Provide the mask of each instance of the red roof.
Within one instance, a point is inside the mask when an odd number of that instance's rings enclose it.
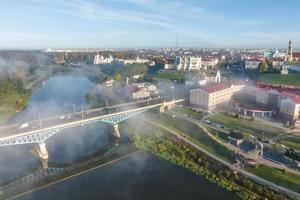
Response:
[[[290,99],[292,100],[295,104],[300,104],[300,97],[295,97]]]
[[[300,52],[295,52],[294,54],[293,52],[293,57],[295,57],[300,58]]]
[[[231,84],[227,83],[213,83],[215,84],[211,84],[200,88],[209,93],[211,93],[223,90],[231,87]]]
[[[245,61],[250,61],[254,62],[254,61],[258,62],[262,61],[258,58],[248,58],[250,59],[245,59]]]
[[[282,94],[283,95],[292,99],[293,98],[300,98],[300,89],[298,88],[293,88],[285,86],[277,85],[273,85],[261,83],[256,83],[256,87],[261,89],[268,90],[275,90]]]

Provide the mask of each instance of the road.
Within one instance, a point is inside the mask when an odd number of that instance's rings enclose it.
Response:
[[[182,140],[196,149],[202,152],[219,162],[228,167],[232,170],[236,171],[242,175],[258,183],[266,186],[278,192],[287,194],[289,196],[293,198],[300,199],[300,194],[283,187],[282,187],[262,178],[236,167],[230,163],[218,157],[202,148],[188,139],[184,137],[178,133],[165,126],[160,124],[153,121],[147,121],[147,122],[158,127],[163,129],[171,133],[177,137],[177,138]]]
[[[122,112],[130,109],[134,109],[143,107],[148,106],[157,105],[161,104],[165,99],[167,102],[167,98],[156,98],[154,99],[149,99],[117,105],[106,107],[97,108],[95,109],[83,110],[79,112],[70,113],[62,115],[50,117],[38,120],[33,121],[29,121],[22,124],[13,124],[5,126],[0,127],[0,138],[21,134],[28,132],[33,132],[61,125],[62,124],[71,124],[82,120],[83,121],[87,119],[92,119],[100,116],[107,115],[113,115],[113,113]]]

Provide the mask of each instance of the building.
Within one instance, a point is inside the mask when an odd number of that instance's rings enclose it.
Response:
[[[288,48],[287,53],[285,57],[285,61],[291,62],[292,61],[300,61],[300,52],[293,52],[292,43],[291,39],[288,44]]]
[[[125,65],[132,64],[148,64],[152,66],[155,65],[155,62],[147,59],[142,59],[138,57],[134,58],[136,59],[118,59],[117,61]]]
[[[177,58],[176,56],[175,62],[172,64],[165,64],[165,65],[164,69],[173,70],[189,70],[187,71],[194,70],[199,70],[201,69],[202,61],[201,57],[183,56],[178,56]]]
[[[245,62],[245,69],[257,69],[261,60],[257,58],[253,58],[251,59],[246,59]]]
[[[288,98],[281,100],[280,105],[280,112],[281,116],[282,116],[292,122],[297,121],[299,120],[300,114],[300,97],[290,97],[292,98]]]
[[[213,68],[218,64],[219,60],[217,57],[209,56],[210,57],[206,57],[202,59],[202,68],[206,69],[209,68]]]
[[[202,60],[201,57],[197,57],[185,56],[179,56],[181,57],[176,57],[175,63],[177,70],[200,70],[201,68],[201,64]]]
[[[285,61],[284,58],[274,58],[272,61],[272,67],[275,69],[279,70],[285,65]]]
[[[94,64],[108,64],[113,62],[114,60],[114,59],[111,55],[107,58],[105,58],[101,55],[98,54],[94,56]]]
[[[147,89],[143,88],[134,87],[132,91],[132,96],[131,96],[133,100],[136,100],[148,98],[150,97],[150,93]]]
[[[190,105],[193,107],[198,107],[205,110],[212,110],[217,107],[217,106],[222,104],[227,103],[231,100],[233,94],[243,89],[245,85],[236,85],[232,83],[226,82],[218,82],[212,84],[206,85],[197,89],[194,89],[190,91]]]

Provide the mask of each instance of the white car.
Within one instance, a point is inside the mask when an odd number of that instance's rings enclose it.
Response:
[[[60,120],[65,119],[65,116],[64,115],[60,116],[59,119],[62,119]]]
[[[21,129],[26,128],[29,126],[28,123],[23,123],[19,128]]]

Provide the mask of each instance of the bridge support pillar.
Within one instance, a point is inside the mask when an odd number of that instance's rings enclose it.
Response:
[[[112,126],[112,132],[113,136],[117,137],[115,138],[120,138],[121,137],[120,134],[118,127],[118,124],[116,123],[115,122]]]
[[[42,164],[43,169],[47,169],[48,167],[48,159],[49,157],[45,142],[41,142],[36,148],[36,150]]]

